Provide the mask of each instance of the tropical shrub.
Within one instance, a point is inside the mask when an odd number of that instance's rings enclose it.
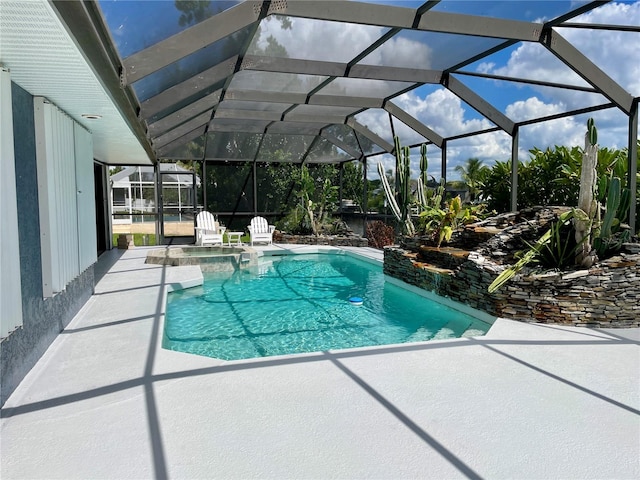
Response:
[[[285,216],[276,223],[276,228],[281,231],[296,235],[308,235],[313,233],[313,230],[308,220],[308,216],[305,208],[300,203],[291,208]]]
[[[463,206],[460,195],[447,202],[443,208],[432,206],[425,207],[418,217],[418,231],[429,238],[440,247],[443,242],[448,243],[451,239],[454,232],[460,229],[463,225],[474,222],[478,219],[477,213],[484,209],[484,205],[478,206]]]
[[[556,205],[577,206],[579,187],[579,182],[572,177],[575,173],[579,179],[582,152],[579,147],[569,148],[562,146],[556,146],[553,150],[548,148],[543,151],[536,148],[530,150],[531,157],[528,162],[519,164],[518,181],[518,204],[520,208],[538,205]]]
[[[518,163],[518,207],[522,209],[534,206],[560,205],[577,206],[578,200],[583,148],[577,146],[571,147],[557,146],[552,149],[541,150],[537,148],[530,150],[530,160]],[[483,172],[478,195],[481,201],[486,203],[488,209],[501,213],[509,211],[511,204],[511,160],[507,161],[496,161],[492,167]],[[603,148],[599,148],[597,154],[596,174],[599,181],[598,185],[599,199],[602,204],[607,191],[606,182],[615,175],[621,179],[623,190],[627,185],[627,173],[628,169],[627,148],[622,150]],[[640,199],[640,182],[638,182],[638,196]]]
[[[307,166],[302,166],[296,172],[294,178],[293,195],[296,200],[285,217],[277,223],[276,227],[280,230],[295,234],[311,234],[318,235],[330,226],[332,221],[331,217],[337,206],[338,194],[338,187],[334,184],[333,171],[326,169],[316,169],[312,172]]]
[[[503,161],[496,161],[492,168],[485,172],[479,195],[480,199],[486,204],[488,209],[501,213],[506,212],[510,210],[511,196],[511,161],[501,162]]]
[[[351,199],[361,212],[363,211],[362,207],[363,191],[363,181],[364,175],[362,163],[355,161],[347,162],[343,164],[342,180],[343,190],[343,198],[347,199]]]
[[[463,182],[470,194],[470,199],[472,202],[476,201],[482,189],[484,179],[488,173],[489,169],[487,166],[483,165],[483,162],[477,158],[469,158],[464,164],[455,166],[455,172],[460,173]]]

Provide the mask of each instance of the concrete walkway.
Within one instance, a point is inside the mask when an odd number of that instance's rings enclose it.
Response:
[[[100,278],[93,296],[37,364],[1,410],[1,479],[139,479],[156,478],[283,479],[326,478],[433,479],[468,478],[509,479],[640,479],[640,330],[596,330],[526,324],[499,319],[485,337],[226,362],[160,349],[166,289],[193,285],[202,280],[198,267],[166,267],[144,264],[145,248],[110,252],[99,261]]]

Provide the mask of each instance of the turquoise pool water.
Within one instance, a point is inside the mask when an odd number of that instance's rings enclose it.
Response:
[[[169,294],[165,320],[163,348],[229,360],[431,340],[485,334],[491,325],[478,319],[385,281],[382,267],[345,255],[327,254],[262,257],[257,267],[228,273],[206,273],[203,286]],[[363,303],[360,307],[350,303],[350,297],[362,297]]]

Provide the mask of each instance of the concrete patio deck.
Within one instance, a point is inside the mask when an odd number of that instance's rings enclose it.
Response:
[[[411,344],[236,361],[223,361],[164,350],[160,347],[166,289],[197,284],[202,278],[198,267],[167,267],[145,264],[146,247],[124,251],[112,250],[100,258],[95,294],[43,356],[2,408],[0,456],[1,479],[98,479],[195,478],[246,479],[359,478],[618,479],[640,479],[640,330],[596,330],[528,324],[499,319],[486,336]],[[379,252],[366,248],[368,255],[379,258]]]

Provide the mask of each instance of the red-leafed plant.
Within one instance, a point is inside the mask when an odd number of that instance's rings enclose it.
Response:
[[[395,232],[393,227],[388,225],[382,221],[376,220],[367,224],[366,231],[366,237],[368,240],[370,246],[381,249],[385,246],[395,244]]]

